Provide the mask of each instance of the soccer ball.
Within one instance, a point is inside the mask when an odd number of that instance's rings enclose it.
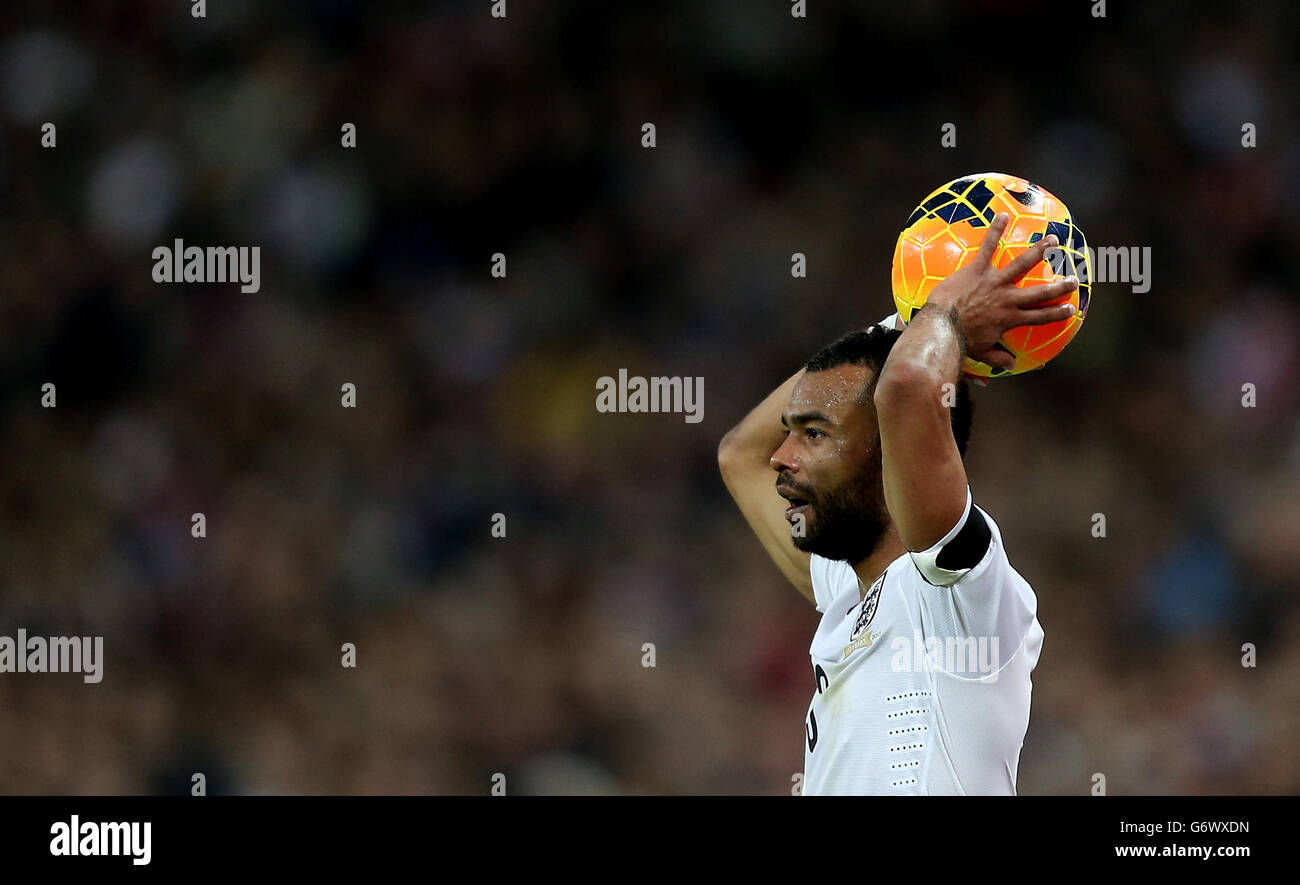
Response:
[[[1076,226],[1067,207],[1056,196],[1023,178],[1001,173],[982,173],[961,177],[933,191],[911,214],[898,238],[892,264],[892,294],[903,324],[925,303],[935,284],[976,257],[981,240],[998,211],[1006,211],[1010,217],[993,258],[993,267],[1004,267],[1045,235],[1056,234],[1059,245],[1017,283],[1021,289],[1077,275],[1079,289],[1042,305],[1074,303],[1077,312],[1067,319],[1043,325],[1017,327],[1006,332],[996,345],[1016,358],[1014,367],[1005,369],[967,358],[962,371],[983,378],[1022,373],[1042,367],[1065,348],[1079,330],[1088,310],[1092,277],[1091,259],[1083,233]]]

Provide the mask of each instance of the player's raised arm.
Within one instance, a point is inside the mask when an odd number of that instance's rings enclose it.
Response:
[[[952,430],[949,408],[953,405],[963,359],[967,355],[991,365],[1009,367],[1014,358],[994,345],[1010,328],[1058,321],[1072,316],[1074,306],[1033,307],[1073,290],[1078,284],[1074,278],[1021,290],[1014,285],[1058,242],[1054,236],[1045,237],[1002,269],[993,268],[992,259],[1008,217],[999,213],[990,226],[975,260],[950,275],[932,291],[925,306],[914,316],[894,346],[882,370],[874,394],[881,444],[884,493],[887,507],[907,550],[920,551],[930,548],[956,526],[965,509],[968,480]]]
[[[776,476],[769,460],[784,440],[785,432],[781,417],[795,387],[805,371],[801,369],[768,396],[722,439],[718,451],[719,466],[724,482],[743,515],[769,555],[787,578],[803,595],[816,604],[810,574],[810,555],[795,548],[791,536],[791,527],[783,515],[786,503],[776,492]]]

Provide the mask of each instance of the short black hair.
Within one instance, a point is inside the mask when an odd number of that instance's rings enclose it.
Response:
[[[902,331],[876,325],[849,333],[822,348],[807,361],[804,367],[807,372],[821,372],[846,364],[863,366],[872,369],[872,376],[861,395],[860,402],[868,404],[874,394],[876,382],[894,344],[902,336]],[[964,457],[970,434],[973,412],[968,383],[963,377],[956,382],[956,398],[954,406],[950,409],[953,435],[960,453]]]

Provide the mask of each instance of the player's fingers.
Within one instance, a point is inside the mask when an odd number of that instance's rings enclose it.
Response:
[[[1012,298],[1013,303],[1019,307],[1026,308],[1054,300],[1077,289],[1079,284],[1077,277],[1071,276],[1064,279],[1045,284],[1030,287],[1015,289]]]
[[[1007,351],[996,346],[975,358],[982,362],[994,367],[1008,369],[1014,367],[1015,361],[1015,357]]]
[[[1002,212],[996,214],[984,236],[975,260],[974,265],[981,270],[990,267],[997,246],[1009,220],[1009,213]]]
[[[1074,315],[1076,311],[1075,304],[1064,304],[1043,308],[1019,310],[1016,317],[1018,326],[1025,325],[1038,325],[1065,320]]]
[[[1044,237],[1029,247],[1014,260],[1001,270],[1002,279],[1013,282],[1017,281],[1042,260],[1046,251],[1058,245],[1058,238],[1053,234]]]

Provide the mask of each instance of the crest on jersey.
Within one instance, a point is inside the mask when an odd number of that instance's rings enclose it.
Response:
[[[873,584],[861,603],[861,609],[850,636],[851,641],[855,639],[871,624],[877,610],[881,591],[887,574],[887,569]]]

